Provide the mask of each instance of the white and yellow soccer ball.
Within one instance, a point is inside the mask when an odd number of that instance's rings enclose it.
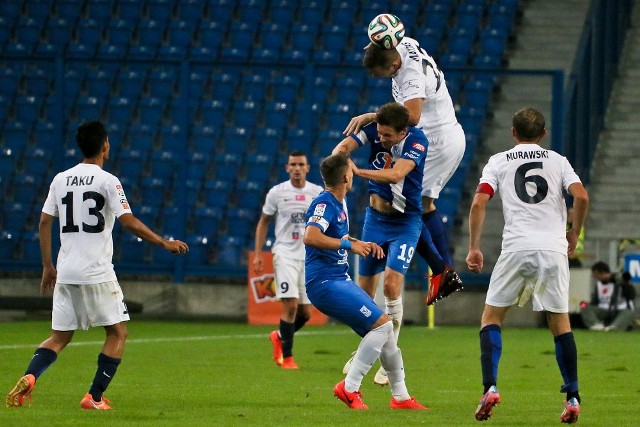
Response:
[[[401,20],[396,15],[385,13],[377,16],[369,23],[368,30],[368,35],[371,42],[380,47],[386,49],[391,49],[396,47],[402,40],[405,34],[405,29]]]

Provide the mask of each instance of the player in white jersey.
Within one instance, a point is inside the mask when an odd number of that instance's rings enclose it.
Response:
[[[440,192],[455,172],[464,154],[465,146],[465,134],[457,120],[452,100],[447,88],[443,72],[437,66],[435,60],[411,37],[404,37],[397,47],[392,49],[385,49],[371,43],[365,49],[363,65],[375,77],[390,77],[392,81],[392,93],[395,101],[405,106],[409,111],[409,126],[415,126],[423,130],[430,142],[424,167],[422,194],[423,214],[422,219],[423,227],[417,251],[427,262],[432,271],[428,295],[426,301],[428,305],[449,295],[453,292],[462,289],[462,283],[453,269],[449,245],[443,220],[436,210],[435,200],[439,197]],[[375,120],[375,113],[370,112],[352,118],[344,132],[347,135],[355,133],[366,124]]]
[[[256,229],[253,266],[256,273],[260,274],[263,270],[262,249],[266,239],[269,223],[275,215],[275,242],[272,248],[276,287],[276,296],[283,303],[279,329],[271,332],[269,337],[273,346],[273,356],[275,363],[285,369],[298,369],[292,353],[294,333],[304,326],[312,315],[312,306],[306,294],[305,281],[305,251],[303,240],[305,225],[305,214],[312,200],[323,191],[323,187],[307,181],[306,176],[310,169],[306,154],[301,151],[292,151],[285,166],[290,179],[271,188],[267,195]]]
[[[560,392],[566,392],[566,404],[560,420],[565,423],[576,423],[580,410],[580,398],[578,390],[577,351],[568,316],[569,267],[568,257],[574,250],[587,213],[589,197],[579,178],[566,158],[555,152],[541,147],[538,142],[546,135],[544,115],[531,108],[524,108],[513,115],[512,135],[516,143],[515,147],[492,156],[485,167],[470,210],[469,225],[469,252],[466,259],[468,267],[472,272],[480,272],[483,266],[483,255],[480,249],[480,240],[487,203],[497,190],[501,193],[505,223],[501,253],[492,273],[481,322],[480,341],[484,392],[474,417],[481,422],[492,416],[492,408],[499,403],[500,397],[496,387],[499,361],[502,349],[501,328],[508,308],[517,303],[522,307],[531,297],[534,311],[544,311],[550,330],[554,336],[556,359],[564,382]],[[565,189],[574,199],[574,214],[572,228],[566,232],[566,207],[564,193]]]
[[[75,330],[98,326],[105,327],[106,339],[98,358],[98,367],[89,391],[79,404],[85,409],[109,410],[110,402],[102,396],[120,365],[127,334],[126,322],[130,318],[112,263],[113,246],[111,234],[116,217],[124,228],[142,239],[161,246],[172,253],[183,254],[189,250],[184,242],[166,240],[152,231],[133,215],[120,182],[116,177],[102,169],[109,156],[110,147],[105,127],[97,120],[80,125],[75,137],[84,158],[83,162],[59,174],[53,179],[40,218],[39,230],[43,269],[40,289],[42,294],[53,289],[52,334],[37,349],[24,375],[6,397],[6,406],[22,406],[26,398],[30,399],[37,379],[56,359],[59,353],[71,342]],[[55,217],[59,217],[61,246],[55,268],[52,261],[52,225]]]

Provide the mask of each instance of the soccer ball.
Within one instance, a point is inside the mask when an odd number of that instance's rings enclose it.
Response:
[[[372,43],[385,49],[391,49],[396,47],[400,43],[404,36],[405,30],[403,23],[396,15],[384,13],[377,16],[369,23],[368,30],[368,36]]]

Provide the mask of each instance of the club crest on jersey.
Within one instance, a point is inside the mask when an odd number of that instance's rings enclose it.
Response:
[[[314,211],[314,216],[323,216],[326,208],[326,204],[321,203],[316,205]]]
[[[346,216],[345,212],[343,211],[341,211],[338,216],[338,221],[340,222],[345,221],[347,217]]]
[[[298,232],[292,232],[292,240],[299,240],[300,237],[300,233]]]
[[[414,142],[412,146],[414,148],[422,152],[425,152],[425,146],[417,142]]]
[[[304,201],[306,199],[304,194],[298,194],[295,196],[295,200],[298,201]]]
[[[359,311],[367,318],[371,316],[372,312],[367,307],[363,305],[360,309]]]

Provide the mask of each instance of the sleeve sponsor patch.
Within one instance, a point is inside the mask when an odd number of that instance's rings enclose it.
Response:
[[[421,143],[414,142],[412,146],[413,148],[418,150],[422,152],[425,152],[426,149],[424,145],[420,144]]]
[[[314,211],[313,215],[322,217],[324,215],[326,207],[326,204],[322,203],[316,205]]]

